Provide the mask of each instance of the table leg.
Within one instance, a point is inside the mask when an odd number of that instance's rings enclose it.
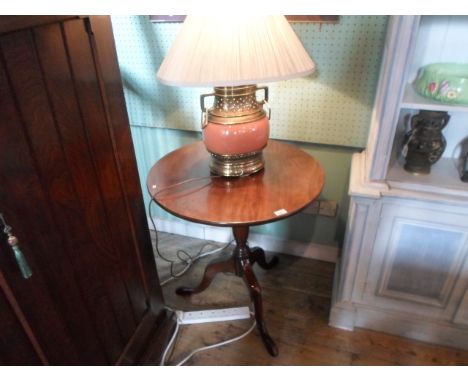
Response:
[[[250,252],[249,259],[252,266],[256,261],[260,267],[267,270],[272,268],[277,265],[279,260],[277,256],[273,256],[271,260],[267,262],[264,250],[262,248],[258,247],[253,247],[255,248],[250,248]]]
[[[274,356],[278,356],[278,350],[275,343],[268,333],[263,316],[263,306],[260,286],[252,269],[253,262],[257,262],[263,269],[269,269],[277,264],[279,258],[275,257],[269,262],[266,261],[265,254],[261,248],[256,247],[251,250],[247,245],[247,241],[249,230],[249,226],[234,226],[233,232],[236,244],[232,257],[228,260],[211,262],[206,268],[201,283],[196,287],[179,287],[176,291],[177,294],[186,296],[204,291],[211,283],[216,275],[221,272],[228,273],[233,273],[242,278],[247,286],[254,306],[255,318],[262,340],[266,348],[270,355]]]
[[[235,259],[231,257],[230,259],[222,261],[217,261],[211,262],[206,268],[202,280],[198,286],[193,288],[189,287],[180,287],[176,290],[176,294],[181,295],[189,295],[202,292],[210,285],[216,275],[221,272],[230,273],[236,273]]]
[[[275,343],[268,333],[263,316],[263,306],[261,292],[261,288],[253,272],[250,259],[254,256],[251,252],[247,245],[247,239],[249,230],[249,226],[237,226],[232,228],[236,243],[236,247],[234,251],[234,255],[237,260],[236,264],[239,268],[237,270],[237,274],[242,277],[247,286],[254,305],[255,317],[258,328],[263,342],[270,355],[274,356],[278,356],[278,350]],[[255,251],[261,250],[263,254],[263,260],[265,260],[263,251],[259,248]]]

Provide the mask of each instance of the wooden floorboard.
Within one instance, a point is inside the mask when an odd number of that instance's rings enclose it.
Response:
[[[350,332],[328,326],[334,264],[321,261],[279,254],[280,262],[274,269],[266,271],[255,265],[254,270],[261,285],[267,328],[279,347],[279,357],[271,357],[265,350],[256,329],[240,341],[218,348],[196,354],[186,365],[365,365],[468,365],[468,351],[429,344],[383,333],[361,329]],[[250,301],[247,289],[240,278],[229,274],[219,274],[206,291],[188,298],[177,296],[174,291],[180,286],[195,286],[201,278],[206,264],[221,256],[229,256],[231,248],[219,254],[209,256],[198,260],[185,275],[163,287],[166,304],[171,308],[183,311],[249,305]],[[182,359],[194,349],[240,335],[250,327],[252,322],[247,319],[227,322],[198,324],[182,326],[169,359],[170,364]],[[171,234],[159,233],[159,250],[166,258],[176,260],[176,251],[182,249],[194,256],[206,241]],[[158,272],[162,281],[169,277],[169,264],[157,256]],[[211,242],[206,251],[218,247],[220,243]],[[174,270],[179,271],[183,266],[179,264]]]

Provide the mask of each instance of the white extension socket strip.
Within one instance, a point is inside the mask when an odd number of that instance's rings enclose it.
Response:
[[[249,307],[245,306],[243,307],[225,308],[210,310],[190,311],[186,312],[180,311],[176,311],[177,316],[179,324],[183,325],[190,324],[213,322],[234,320],[245,319],[250,318],[250,312]]]

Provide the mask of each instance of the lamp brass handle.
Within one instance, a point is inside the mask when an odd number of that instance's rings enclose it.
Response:
[[[200,97],[200,102],[201,110],[204,112],[206,112],[206,109],[204,103],[205,98],[208,97],[215,96],[215,93],[213,92],[211,93],[205,94],[201,94]]]
[[[257,90],[264,90],[264,97],[263,101],[261,101],[262,104],[266,106],[268,113],[268,118],[270,121],[271,117],[271,108],[268,102],[269,96],[268,88],[267,86],[263,86],[261,87],[257,87]]]
[[[264,101],[262,102],[268,102],[269,97],[268,99],[269,94],[268,87],[266,86],[260,86],[262,87],[257,87],[256,91],[260,90],[264,90]]]
[[[204,129],[208,123],[208,119],[207,110],[204,102],[206,97],[216,96],[215,95],[214,91],[213,93],[204,94],[200,95],[200,104],[202,112],[201,119],[201,123],[202,129]]]
[[[20,244],[16,236],[11,233],[12,229],[6,222],[2,214],[0,212],[0,220],[3,225],[3,232],[8,236],[7,243],[11,246],[15,259],[23,277],[23,278],[27,279],[32,276],[32,272],[26,259],[18,244]]]

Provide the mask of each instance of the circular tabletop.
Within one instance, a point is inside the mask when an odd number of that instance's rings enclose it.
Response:
[[[318,197],[324,184],[324,173],[320,164],[310,155],[294,146],[270,139],[267,146],[263,151],[265,168],[257,173],[245,177],[230,178],[211,175],[209,168],[210,155],[202,142],[186,145],[164,156],[150,170],[147,180],[148,191],[157,204],[172,214],[184,219],[204,224],[220,226],[255,225],[274,221],[288,217],[300,211]]]

